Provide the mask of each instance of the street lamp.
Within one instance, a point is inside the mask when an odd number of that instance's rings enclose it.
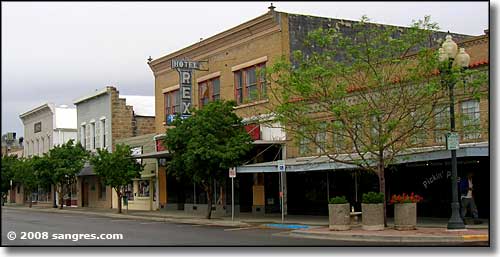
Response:
[[[443,64],[440,69],[440,73],[443,79],[442,80],[446,85],[448,87],[450,104],[449,108],[450,114],[450,132],[447,136],[447,147],[451,152],[452,176],[451,175],[452,191],[452,198],[451,207],[452,213],[447,226],[448,229],[465,229],[465,226],[460,214],[458,198],[457,177],[457,163],[456,150],[458,147],[458,137],[455,130],[454,100],[454,92],[455,80],[451,75],[453,67],[457,67],[461,69],[465,69],[469,66],[470,56],[466,53],[464,48],[461,47],[457,55],[457,44],[452,39],[452,35],[447,35],[445,41],[439,51],[439,61]],[[449,143],[452,138],[456,140],[455,147],[448,147],[452,144]]]

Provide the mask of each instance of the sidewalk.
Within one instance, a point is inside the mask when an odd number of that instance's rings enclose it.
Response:
[[[299,237],[329,239],[348,241],[366,241],[401,242],[436,243],[443,242],[452,243],[475,242],[488,242],[488,221],[483,221],[483,224],[475,225],[466,225],[466,229],[461,231],[450,231],[446,229],[448,219],[430,218],[419,218],[417,230],[403,231],[394,230],[392,219],[388,219],[388,227],[382,231],[370,231],[362,230],[360,225],[353,225],[349,231],[330,231],[328,227],[328,217],[322,216],[288,215],[283,225],[281,221],[281,215],[272,215],[258,216],[242,213],[231,222],[231,217],[215,218],[208,220],[203,217],[187,214],[182,211],[148,211],[128,210],[124,209],[122,214],[118,214],[116,209],[101,209],[74,207],[66,207],[62,210],[44,207],[38,207],[28,208],[24,206],[5,206],[5,209],[21,209],[31,211],[37,211],[59,213],[74,213],[103,216],[113,218],[144,220],[190,224],[231,227],[251,227],[273,229],[288,229],[290,236]]]

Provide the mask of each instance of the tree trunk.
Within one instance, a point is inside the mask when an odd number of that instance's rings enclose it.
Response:
[[[207,194],[207,210],[206,219],[210,219],[211,218],[212,206],[212,200],[213,196],[212,191],[212,186],[211,179],[208,183],[208,187],[206,184],[205,189],[205,190]]]
[[[379,180],[379,191],[384,194],[383,210],[384,214],[384,226],[387,227],[387,222],[386,203],[386,198],[385,193],[386,189],[385,184],[385,174],[383,154],[381,154],[379,158],[378,172]]]
[[[63,193],[64,189],[63,187],[63,183],[60,183],[58,187],[59,197],[58,195],[59,203],[59,209],[63,209]]]
[[[27,191],[29,192],[29,208],[32,208],[32,192],[31,191]]]
[[[117,189],[114,190],[117,192],[118,200],[118,213],[122,213],[122,195],[121,190]]]

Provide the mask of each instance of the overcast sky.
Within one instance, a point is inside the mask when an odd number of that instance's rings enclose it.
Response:
[[[45,102],[72,105],[73,100],[110,84],[116,85],[121,94],[153,95],[154,78],[146,62],[148,55],[155,59],[226,30],[265,13],[271,2],[151,2],[142,3],[92,2],[85,3],[35,2],[2,2],[2,134],[13,131],[22,137],[23,129],[19,114]],[[439,24],[441,30],[480,36],[488,26],[488,2],[273,2],[277,11],[344,19],[357,20],[366,13],[374,22],[406,26],[413,20],[428,15]]]

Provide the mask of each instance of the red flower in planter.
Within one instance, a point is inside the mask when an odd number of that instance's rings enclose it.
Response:
[[[389,203],[391,204],[402,203],[418,203],[422,201],[423,201],[423,197],[419,196],[413,192],[409,195],[408,196],[405,192],[401,195],[392,195],[392,196]]]

